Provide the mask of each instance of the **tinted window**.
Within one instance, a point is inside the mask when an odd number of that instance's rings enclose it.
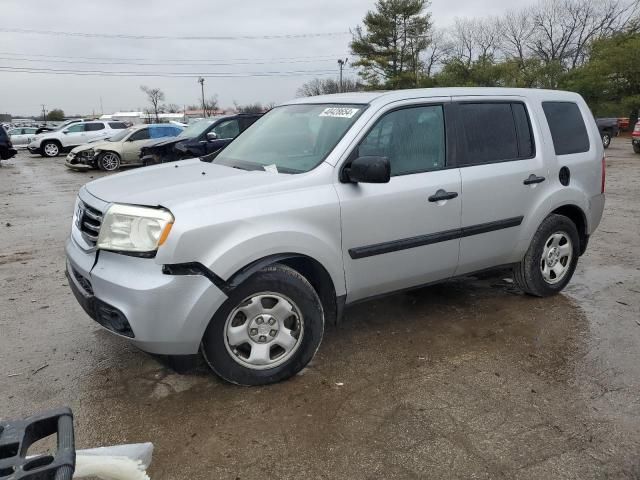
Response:
[[[35,134],[35,133],[37,129],[35,128],[25,128],[24,130],[23,128],[23,133],[28,134]]]
[[[514,117],[509,103],[478,103],[476,104],[459,104],[458,109],[459,119],[461,127],[461,139],[465,153],[459,162],[461,166],[490,163],[514,159],[518,159],[518,144]]]
[[[519,158],[528,158],[534,156],[535,152],[535,149],[528,115],[524,104],[518,103],[511,104],[511,105],[516,127]]]
[[[138,131],[133,134],[129,137],[129,141],[133,141],[146,140],[150,138],[149,130],[148,128],[144,128],[144,129]]]
[[[127,128],[126,124],[125,124],[121,122],[110,122],[109,125],[112,129],[125,129]]]
[[[219,139],[224,139],[235,138],[240,132],[239,124],[238,120],[228,120],[230,121],[225,121],[219,124],[213,128],[212,132],[216,133]]]
[[[85,125],[85,131],[96,131],[105,129],[105,125],[101,123],[88,123],[86,124]]]
[[[440,169],[445,166],[445,136],[443,107],[439,106],[430,106],[406,108],[387,113],[379,120],[358,147],[358,156],[383,156],[389,158],[392,176],[416,173]]]
[[[81,123],[77,123],[72,125],[66,129],[67,132],[72,133],[84,132],[85,130],[85,124]]]
[[[543,102],[542,105],[551,133],[556,155],[560,155],[587,152],[590,147],[589,139],[584,121],[578,106],[572,102]]]

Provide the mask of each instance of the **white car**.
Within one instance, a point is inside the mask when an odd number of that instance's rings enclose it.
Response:
[[[44,133],[36,136],[27,147],[32,154],[38,153],[43,156],[48,157],[55,157],[62,152],[69,151],[77,146],[85,144],[91,141],[109,138],[127,127],[126,123],[115,121],[92,121],[88,122],[76,123],[65,128]]]
[[[33,127],[21,127],[17,128],[9,129],[8,133],[15,148],[26,148],[29,143],[31,143],[32,139],[36,136],[36,132],[37,128]]]

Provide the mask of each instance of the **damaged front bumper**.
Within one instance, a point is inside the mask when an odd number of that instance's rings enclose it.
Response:
[[[96,168],[95,157],[95,152],[89,150],[78,152],[79,153],[71,152],[67,155],[65,162],[65,166],[70,169],[82,171]]]

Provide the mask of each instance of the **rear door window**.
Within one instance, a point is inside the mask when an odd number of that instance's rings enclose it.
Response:
[[[483,102],[481,103],[460,103],[457,107],[457,113],[461,147],[462,152],[458,160],[458,166],[469,166],[529,158],[534,155],[535,149],[528,116],[524,104],[517,102]]]
[[[105,129],[105,125],[102,123],[88,123],[84,125],[86,127],[85,131],[97,131]]]
[[[125,129],[128,127],[122,122],[110,122],[109,125],[112,129]]]
[[[542,105],[551,133],[556,155],[562,155],[579,153],[583,153],[589,151],[590,145],[588,134],[581,112],[577,104],[572,102],[543,102]]]

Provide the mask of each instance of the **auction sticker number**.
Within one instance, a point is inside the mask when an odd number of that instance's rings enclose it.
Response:
[[[322,117],[347,118],[352,118],[360,110],[357,108],[335,107],[330,107],[325,109],[321,112],[319,116]]]

